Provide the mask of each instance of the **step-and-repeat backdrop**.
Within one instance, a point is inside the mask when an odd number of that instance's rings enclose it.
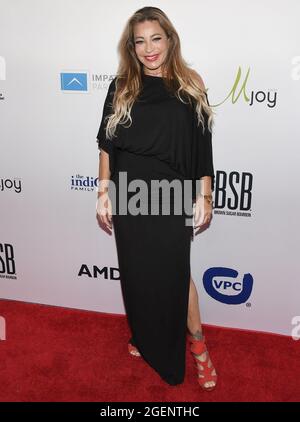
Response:
[[[192,240],[191,263],[192,275],[198,289],[203,322],[224,327],[235,327],[290,335],[300,313],[299,255],[298,227],[299,203],[298,195],[300,144],[300,71],[299,26],[300,4],[297,0],[279,1],[270,0],[260,1],[164,1],[152,2],[112,0],[108,2],[96,0],[0,0],[0,141],[0,297],[10,299],[111,313],[124,314],[114,233],[109,234],[98,225],[95,208],[99,155],[96,140],[108,84],[115,75],[118,63],[117,44],[126,21],[138,8],[151,4],[162,9],[171,19],[181,38],[183,58],[201,75],[208,90],[210,102],[216,113],[213,140],[216,179],[214,213],[210,226]]]

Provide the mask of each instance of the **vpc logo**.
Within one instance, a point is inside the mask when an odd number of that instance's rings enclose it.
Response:
[[[223,267],[212,267],[205,271],[203,278],[203,282],[205,290],[211,297],[220,302],[227,304],[233,304],[233,305],[245,303],[247,301],[251,294],[253,286],[253,278],[250,273],[244,274],[242,279],[238,278],[238,272],[234,269]]]

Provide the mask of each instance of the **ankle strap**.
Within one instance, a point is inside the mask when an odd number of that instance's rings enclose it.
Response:
[[[198,340],[193,337],[194,336],[189,335],[189,339],[191,343],[191,351],[196,354],[201,354],[207,350],[205,342],[205,337],[203,336],[202,340]]]

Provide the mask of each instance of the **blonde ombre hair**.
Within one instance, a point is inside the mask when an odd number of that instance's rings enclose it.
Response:
[[[106,134],[107,138],[112,139],[115,135],[117,124],[125,125],[129,120],[132,124],[131,113],[132,107],[140,92],[142,85],[142,66],[136,55],[134,39],[134,25],[149,20],[157,20],[169,39],[169,46],[166,59],[163,65],[164,82],[168,90],[173,93],[180,101],[185,102],[181,95],[182,94],[187,97],[189,102],[196,104],[195,108],[198,120],[198,126],[201,122],[203,129],[203,134],[205,129],[205,123],[202,111],[203,109],[208,117],[207,124],[210,133],[214,122],[213,112],[206,99],[205,93],[207,93],[202,80],[195,70],[191,69],[181,55],[180,39],[174,27],[164,12],[158,8],[154,7],[145,7],[138,10],[129,18],[119,42],[118,49],[120,57],[119,65],[115,82],[115,92],[112,103],[113,113],[107,117]]]

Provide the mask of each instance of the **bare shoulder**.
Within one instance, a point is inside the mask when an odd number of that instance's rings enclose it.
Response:
[[[195,78],[196,79],[203,90],[206,90],[204,82],[202,78],[199,73],[198,73],[193,69],[192,68],[192,73]]]

